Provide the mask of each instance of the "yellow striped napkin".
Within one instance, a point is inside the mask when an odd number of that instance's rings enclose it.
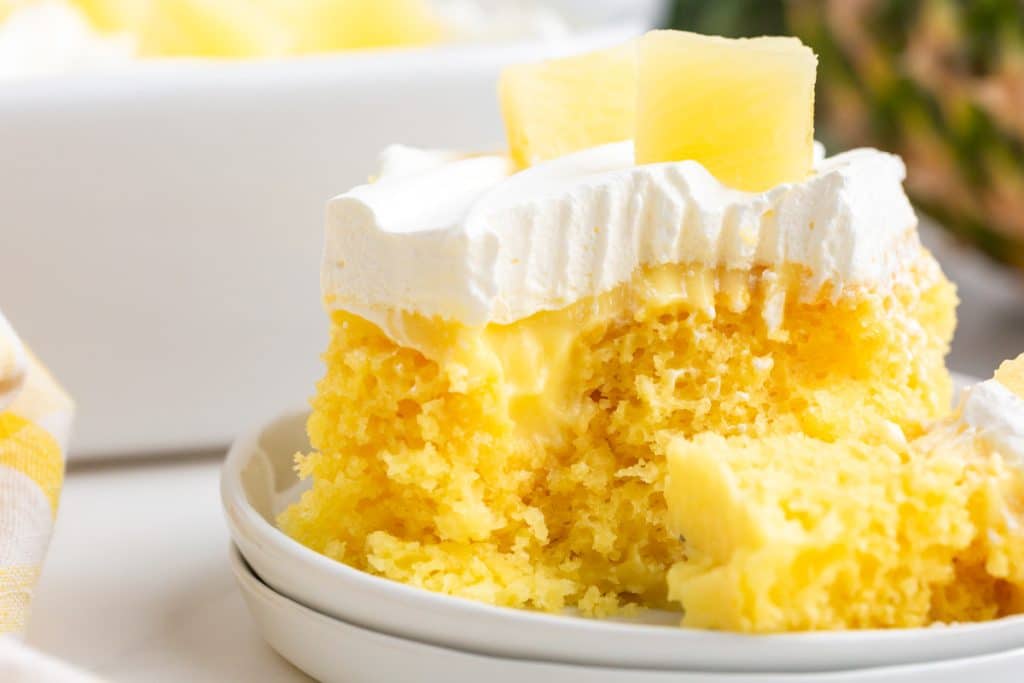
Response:
[[[39,575],[56,514],[64,469],[64,459],[74,408],[71,400],[49,373],[24,346],[0,311],[0,634],[23,632],[27,620],[32,593]]]

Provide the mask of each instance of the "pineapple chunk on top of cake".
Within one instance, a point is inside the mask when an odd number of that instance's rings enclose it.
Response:
[[[813,102],[817,57],[796,38],[769,37],[735,40],[676,31],[655,31],[626,46],[506,69],[501,79],[500,94],[511,155],[523,167],[601,144],[627,139],[635,139],[637,164],[694,160],[727,186],[756,193],[783,183],[800,181],[811,175],[813,159]]]
[[[707,434],[674,440],[668,451],[667,499],[671,529],[679,535],[686,556],[668,572],[669,595],[685,609],[684,625],[751,632],[921,626],[933,623],[990,619],[1024,610],[1024,537],[1018,529],[1024,521],[1024,399],[1002,381],[1019,380],[1024,370],[1024,355],[992,379],[967,389],[955,414],[940,421],[921,437],[907,441],[898,429],[826,442],[799,433],[758,439]]]
[[[735,40],[675,31],[654,31],[641,38],[639,48],[636,148],[637,163],[697,160],[725,185],[757,193],[785,182],[801,181],[811,174],[813,159],[813,106],[817,59],[812,51],[795,38],[769,37]]]
[[[501,75],[499,94],[511,155],[520,166],[525,167],[594,146],[633,138],[635,126],[636,77],[636,52],[634,43],[627,44],[582,55],[508,67]]]

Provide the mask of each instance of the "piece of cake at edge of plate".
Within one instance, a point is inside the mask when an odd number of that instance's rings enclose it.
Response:
[[[685,609],[684,625],[753,632],[925,626],[933,623],[987,620],[1024,611],[1024,390],[1024,356],[1002,367],[997,377],[966,389],[956,412],[910,442],[896,431],[884,442],[852,437],[829,443],[797,433],[758,439],[707,434],[673,440],[668,449],[669,472],[667,496],[672,530],[679,535],[686,555],[669,573],[669,595]]]
[[[654,32],[633,45],[634,66],[617,70],[615,88],[593,86],[623,52],[580,58],[515,68],[500,90],[512,149],[509,155],[472,155],[394,147],[386,151],[378,179],[335,198],[329,205],[321,285],[333,328],[308,427],[314,451],[297,457],[297,466],[312,488],[280,517],[281,528],[307,546],[357,568],[423,588],[495,604],[553,611],[572,605],[589,614],[607,614],[627,605],[669,607],[665,572],[683,558],[684,549],[667,525],[665,448],[670,438],[712,433],[756,437],[797,433],[828,442],[850,435],[905,434],[909,439],[949,410],[951,383],[943,361],[955,322],[955,290],[918,240],[916,218],[902,189],[904,165],[894,156],[865,148],[818,160],[811,151],[814,55],[794,39],[729,40],[675,32]],[[540,101],[536,93],[559,96],[560,106]],[[636,96],[637,106],[623,106],[617,99]]]

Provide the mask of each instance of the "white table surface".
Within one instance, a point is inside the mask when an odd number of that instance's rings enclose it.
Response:
[[[263,681],[286,682],[311,680],[270,650],[255,629],[230,572],[227,556],[229,541],[218,498],[219,456],[76,466],[68,474],[62,496],[57,525],[33,607],[27,642],[39,649],[111,681],[180,682]]]

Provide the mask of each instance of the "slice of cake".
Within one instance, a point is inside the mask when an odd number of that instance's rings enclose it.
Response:
[[[685,557],[668,572],[669,596],[685,609],[685,625],[754,632],[928,625],[933,622],[974,621],[1020,612],[1024,605],[1024,462],[1024,393],[1010,388],[1024,376],[1024,355],[995,378],[966,390],[958,411],[910,442],[897,427],[831,442],[796,434],[756,438],[703,434],[693,438],[674,438],[668,449],[668,504],[671,530],[678,535]],[[1015,380],[1003,385],[1004,375]]]
[[[610,125],[577,128],[602,136],[588,149],[548,159],[557,142],[542,132],[569,129],[555,110],[518,106],[513,124],[528,132],[529,152],[476,156],[388,149],[379,180],[335,198],[329,205],[321,283],[333,330],[308,427],[314,451],[297,457],[298,471],[312,486],[279,520],[285,532],[319,552],[363,570],[429,589],[497,604],[551,610],[573,605],[590,614],[605,614],[626,604],[669,607],[665,572],[684,559],[685,549],[666,522],[666,445],[673,437],[805,434],[825,443],[885,429],[914,436],[949,409],[951,386],[943,361],[954,325],[955,292],[918,240],[916,218],[903,191],[901,160],[874,150],[858,150],[814,163],[809,148],[787,149],[747,133],[766,112],[731,115],[729,128],[696,119],[676,136],[707,137],[695,155],[637,164],[632,140],[602,145]],[[674,36],[691,50],[715,49],[716,61],[682,60],[673,84],[693,66],[734,70],[761,57],[748,41],[705,46],[687,33],[641,39],[640,54],[655,54]],[[775,69],[758,71],[794,99],[785,112],[811,108],[809,89],[789,87],[795,71],[806,81],[806,47],[785,40]],[[707,169],[704,156],[733,135],[746,135],[754,165],[768,148],[795,158],[771,171],[742,167],[742,156],[731,156],[721,179]],[[655,108],[639,107],[631,131],[663,121],[659,139],[671,137],[664,116],[700,94],[670,88]],[[559,101],[577,118],[592,90],[565,83]],[[644,69],[665,73],[673,64],[638,58],[637,82],[656,83]],[[556,64],[532,73],[543,79],[587,68],[578,57],[567,71]],[[729,185],[734,178],[755,178],[772,188],[750,193]],[[809,117],[785,124],[811,134]],[[511,159],[543,160],[519,171]],[[714,79],[702,77],[693,86],[715,88]],[[604,54],[593,61],[598,74],[608,61]],[[529,90],[522,76],[506,83]]]

